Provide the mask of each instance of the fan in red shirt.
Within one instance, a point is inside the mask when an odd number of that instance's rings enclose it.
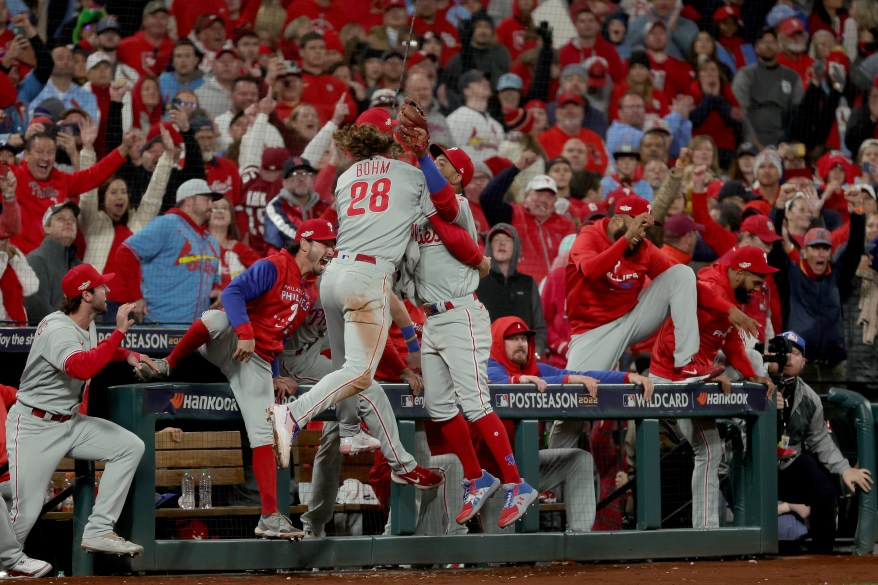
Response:
[[[791,17],[781,22],[777,27],[778,35],[778,41],[781,50],[777,55],[777,62],[781,65],[788,67],[798,73],[802,81],[803,87],[807,87],[812,75],[811,69],[815,60],[807,54],[808,44],[808,35],[801,20],[795,17]]]
[[[447,65],[450,59],[460,52],[461,45],[458,30],[438,14],[436,0],[426,0],[415,3],[414,32],[417,36],[422,37],[428,32],[434,33],[441,39],[443,46],[440,62],[443,67]]]
[[[132,36],[122,39],[117,49],[117,56],[120,61],[136,70],[141,76],[156,78],[165,71],[170,63],[174,46],[174,42],[169,38],[168,31],[169,12],[162,0],[152,0],[145,5],[143,11],[142,30]]]
[[[513,61],[517,59],[519,55],[537,47],[537,41],[538,37],[532,17],[533,10],[539,5],[538,0],[513,0],[512,7],[512,15],[500,22],[496,29],[496,35],[499,43],[507,48]]]
[[[24,160],[16,166],[11,167],[17,179],[16,197],[21,208],[22,231],[10,241],[25,254],[38,247],[43,241],[44,233],[42,220],[45,213],[51,206],[73,199],[77,200],[79,195],[100,186],[122,166],[135,139],[133,134],[127,133],[121,145],[89,169],[68,174],[54,168],[57,148],[56,139],[46,133],[37,133],[27,139]],[[35,118],[32,122],[42,122],[41,118]],[[45,118],[46,123],[52,123]]]
[[[600,136],[591,130],[582,127],[582,122],[585,112],[585,100],[579,95],[572,92],[565,92],[558,97],[556,112],[556,124],[551,128],[539,134],[537,139],[545,152],[547,157],[551,159],[561,155],[565,143],[572,138],[576,138],[582,141],[586,146],[588,153],[585,169],[597,172],[603,176],[608,163],[608,158],[605,145]]]
[[[686,63],[668,55],[665,50],[669,41],[669,32],[663,20],[657,20],[646,25],[644,43],[651,65],[652,78],[655,86],[661,90],[671,99],[679,95],[688,93],[692,75],[691,67]]]
[[[587,4],[574,7],[573,22],[578,34],[559,50],[559,60],[562,69],[568,65],[584,63],[591,57],[602,57],[608,65],[609,74],[615,84],[620,83],[626,73],[619,55],[614,47],[600,35],[601,24],[599,19]]]
[[[356,103],[347,86],[343,81],[336,77],[325,73],[324,68],[326,64],[326,42],[323,36],[318,33],[312,32],[304,35],[300,40],[302,92],[300,98],[301,102],[311,104],[317,109],[321,125],[332,119],[336,104],[344,94],[348,108],[349,114],[344,123],[353,122],[359,110]]]
[[[775,390],[771,382],[766,376],[761,357],[757,352],[745,350],[742,335],[756,336],[756,322],[742,312],[739,306],[747,301],[749,294],[761,288],[767,275],[778,271],[767,263],[767,255],[756,247],[741,247],[730,256],[727,263],[717,263],[699,271],[697,286],[698,309],[697,313],[700,336],[700,347],[690,366],[682,368],[675,364],[675,327],[673,319],[668,319],[662,327],[654,346],[649,377],[658,382],[685,381],[691,379],[690,367],[694,366],[700,373],[709,372],[714,366],[721,350],[730,366],[724,375],[716,377],[724,393],[728,395],[731,391],[730,381],[744,379],[766,385],[771,394]],[[693,448],[695,459],[692,481],[693,505],[692,503],[693,528],[715,528],[719,526],[719,480],[717,474],[721,457],[721,443],[714,419],[679,419],[678,424]],[[721,367],[717,367],[709,376],[723,371]]]

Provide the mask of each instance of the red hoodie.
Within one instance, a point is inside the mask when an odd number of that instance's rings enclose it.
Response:
[[[574,335],[581,334],[617,319],[628,313],[637,305],[638,296],[645,285],[645,276],[653,279],[673,265],[651,241],[644,240],[636,252],[630,256],[624,255],[629,243],[624,237],[612,243],[606,231],[611,218],[604,218],[582,230],[573,243],[567,268],[567,302],[568,318]]]
[[[567,361],[567,351],[571,336],[571,328],[567,317],[566,302],[566,268],[562,266],[552,270],[548,275],[541,291],[542,308],[547,329],[547,336],[548,362],[555,367],[565,368]]]
[[[536,359],[536,353],[535,335],[528,335],[528,361],[526,365],[521,366],[513,362],[508,358],[505,347],[505,336],[511,326],[516,325],[518,330],[523,331],[530,330],[524,320],[515,316],[509,316],[496,319],[491,326],[492,344],[490,352],[490,358],[502,365],[510,377],[509,383],[514,384],[520,383],[520,376],[541,376]]]
[[[739,307],[727,273],[729,266],[717,263],[698,271],[697,290],[698,305],[697,312],[700,334],[700,349],[691,362],[693,366],[712,366],[719,351],[723,351],[731,365],[748,378],[756,375],[746,353],[742,339],[729,320],[728,311],[733,307]],[[689,377],[674,366],[675,328],[672,318],[668,318],[661,328],[653,350],[650,373],[674,381],[679,381]]]

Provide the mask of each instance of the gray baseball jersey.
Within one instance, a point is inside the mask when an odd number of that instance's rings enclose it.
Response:
[[[479,282],[478,270],[460,262],[449,251],[435,232],[429,220],[425,217],[415,225],[415,237],[419,247],[420,259],[415,272],[417,294],[421,303],[433,303],[461,297],[472,293],[477,289]],[[454,223],[466,230],[475,241],[477,230],[469,205],[464,197],[457,195],[459,213]],[[427,200],[426,213],[428,217],[437,212],[432,202]]]
[[[426,213],[429,194],[424,175],[419,169],[401,161],[378,156],[354,163],[338,180],[336,198],[339,220],[336,250],[367,255],[386,260],[398,265],[405,251],[411,226],[419,221]]]
[[[95,326],[92,322],[88,330],[84,330],[67,315],[59,310],[45,317],[38,327],[34,339],[22,376],[18,393],[18,402],[26,406],[57,414],[66,414],[74,412],[81,401],[81,393],[84,382],[66,375],[65,364],[68,358],[78,352],[91,350],[98,344]]]

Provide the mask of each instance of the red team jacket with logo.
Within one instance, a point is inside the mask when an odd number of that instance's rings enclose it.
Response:
[[[174,42],[169,38],[165,38],[158,47],[151,44],[142,30],[132,36],[122,39],[117,50],[117,55],[120,61],[136,70],[143,77],[151,77],[156,78],[167,69],[171,61]]]
[[[645,284],[646,276],[653,279],[673,265],[651,241],[644,240],[635,254],[628,256],[623,255],[629,244],[623,237],[613,243],[607,234],[608,218],[604,218],[590,226],[583,228],[572,247],[567,267],[567,303],[568,317],[573,335],[581,334],[622,317],[637,305],[639,294]]]
[[[125,159],[118,150],[114,150],[89,169],[72,173],[66,173],[52,168],[47,180],[41,181],[34,178],[25,161],[11,167],[17,179],[16,197],[20,205],[22,226],[21,232],[10,241],[25,254],[38,247],[44,239],[42,220],[44,214],[51,206],[71,199],[78,200],[78,195],[100,186],[121,166]]]
[[[223,305],[230,321],[240,339],[255,339],[255,354],[272,363],[283,349],[285,339],[304,322],[317,296],[314,278],[303,277],[294,256],[284,249],[277,253],[257,262],[228,285],[222,294]]]
[[[743,340],[729,320],[728,311],[733,307],[739,307],[727,274],[728,266],[717,263],[699,270],[697,284],[697,314],[700,333],[700,348],[690,364],[697,367],[712,365],[719,351],[723,351],[731,365],[748,378],[756,375],[747,356]],[[674,357],[675,341],[673,320],[669,317],[661,328],[653,349],[650,372],[658,376],[674,381],[684,380],[687,376],[674,366]]]

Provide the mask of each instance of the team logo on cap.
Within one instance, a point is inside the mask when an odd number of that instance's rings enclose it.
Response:
[[[87,289],[91,288],[90,284],[91,284],[90,280],[87,280],[78,287],[77,286],[77,290],[82,291],[89,290]]]
[[[304,232],[301,234],[301,237],[306,238],[308,238],[314,234],[314,232],[313,230],[309,230]]]
[[[631,211],[632,207],[628,206],[620,206],[619,210],[623,211],[628,212],[626,211]]]
[[[751,263],[747,262],[741,262],[739,265],[740,267],[745,269],[750,267],[751,265]]]

